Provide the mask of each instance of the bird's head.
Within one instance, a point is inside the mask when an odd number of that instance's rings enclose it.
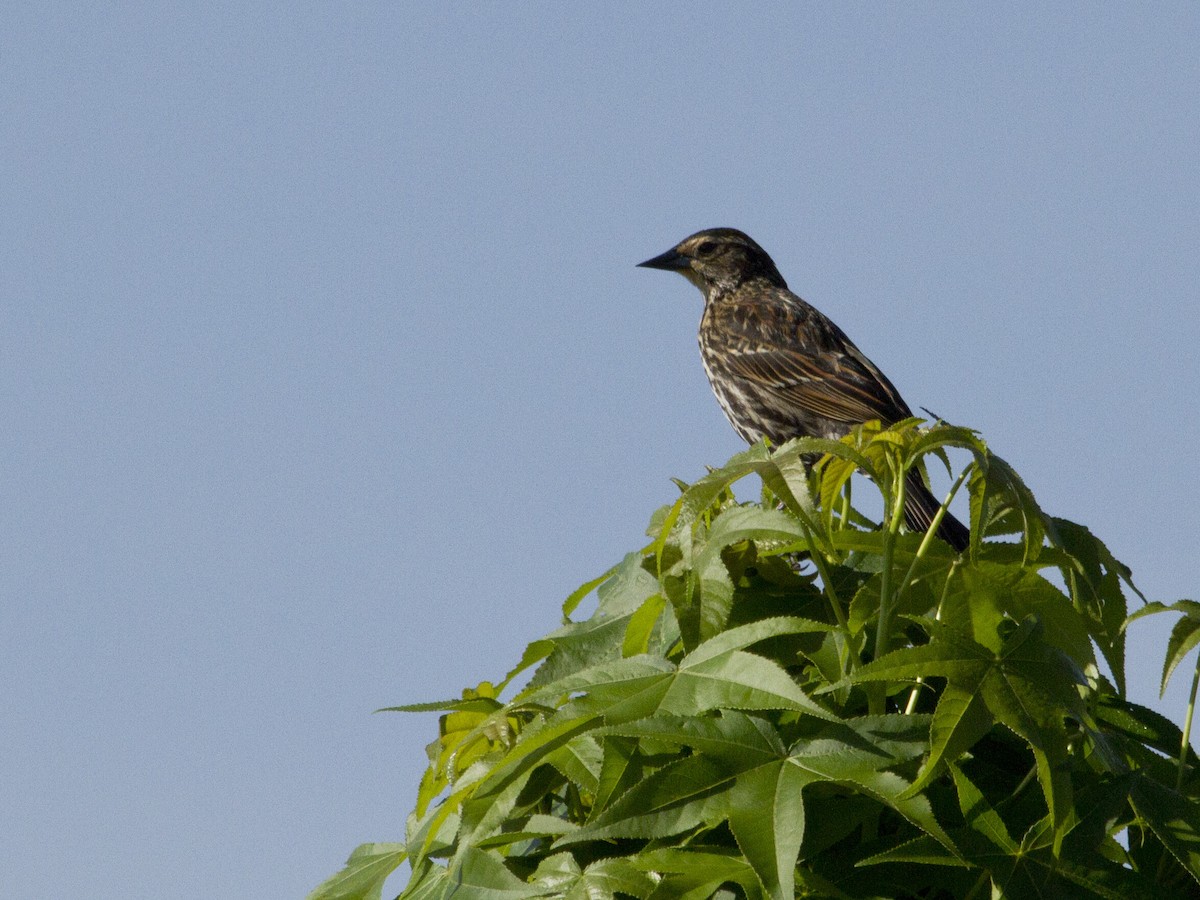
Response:
[[[730,228],[715,228],[701,231],[686,238],[667,252],[639,264],[639,266],[678,272],[694,284],[708,297],[717,292],[731,290],[748,281],[762,279],[777,287],[786,288],[786,284],[771,258],[756,242],[743,232]]]

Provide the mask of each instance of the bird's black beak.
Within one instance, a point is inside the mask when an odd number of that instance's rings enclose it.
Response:
[[[667,252],[638,264],[638,266],[669,271],[680,271],[688,269],[690,265],[689,257],[683,255],[673,248]]]

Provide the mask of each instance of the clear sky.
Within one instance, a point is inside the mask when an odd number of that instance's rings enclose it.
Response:
[[[555,627],[564,595],[638,546],[651,510],[742,446],[709,393],[694,344],[701,296],[680,278],[634,267],[700,227],[738,226],[770,251],[793,289],[832,316],[916,406],[977,429],[1025,478],[1048,511],[1090,525],[1130,567],[1149,598],[1197,597],[1200,215],[1200,10],[1196,3],[902,5],[222,3],[7,4],[0,17],[0,682],[0,897],[297,898],[334,871],[359,841],[400,839],[436,717],[370,713],[379,706],[454,696],[464,686],[503,675],[528,642]],[[1130,658],[1133,697],[1181,720],[1187,674],[1160,705],[1156,686],[1167,622],[1135,625]]]

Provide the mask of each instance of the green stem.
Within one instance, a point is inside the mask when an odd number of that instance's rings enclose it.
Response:
[[[809,547],[810,557],[817,569],[834,616],[843,635],[841,651],[841,667],[843,675],[848,674],[854,667],[850,665],[849,647],[851,640],[850,629],[838,596],[833,584],[822,553],[814,543],[808,524],[802,519],[798,519],[799,523]]]
[[[1037,772],[1037,766],[1033,765],[1028,771],[1011,795],[1003,800],[999,801],[995,804],[995,809],[999,811],[1005,808],[1015,801],[1019,796],[1035,779]]]
[[[843,529],[847,528],[849,524],[851,507],[851,481],[847,480],[844,486],[841,498],[840,509],[840,528]]]
[[[901,471],[896,477],[894,487],[894,502],[884,535],[883,562],[881,574],[881,597],[875,639],[873,659],[878,660],[887,653],[890,640],[891,621],[895,607],[895,599],[892,595],[892,570],[895,542],[904,513],[904,477]],[[878,715],[884,713],[887,685],[879,684],[868,694],[868,707],[871,714]]]
[[[963,470],[955,481],[927,530],[901,585],[897,592],[902,592],[911,581],[915,570],[918,563],[925,553],[937,532],[950,504],[972,470],[974,462]]]
[[[896,537],[904,517],[904,504],[905,490],[903,473],[896,478],[894,503],[884,536],[883,561],[881,576],[881,599],[874,653],[874,659],[880,659],[887,651],[890,638],[890,624],[895,605],[891,584],[892,567]]]
[[[1190,743],[1190,735],[1198,688],[1200,688],[1200,655],[1198,653],[1183,727],[1177,777],[1176,790],[1181,791],[1184,783],[1187,766],[1187,753]]]
[[[956,569],[961,565],[961,557],[953,561],[947,575],[935,615],[935,620],[940,622],[942,612],[947,594]],[[918,676],[905,709],[905,714],[910,715],[914,712],[919,695],[920,688],[924,683],[924,677]]]
[[[955,481],[938,511],[927,529],[914,557],[897,591],[897,604],[904,591],[912,581],[918,563],[922,559],[935,535],[951,503],[973,468],[973,462],[963,470]],[[915,709],[921,685],[925,682],[923,678],[918,677],[906,705],[905,714],[911,714]],[[943,596],[934,619],[940,620],[941,606],[946,594],[943,589]],[[957,559],[952,565],[947,578],[947,586],[954,569],[958,564]]]

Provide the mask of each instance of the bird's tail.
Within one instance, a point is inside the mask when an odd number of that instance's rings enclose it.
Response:
[[[905,498],[905,517],[908,528],[915,532],[925,532],[942,505],[928,489],[918,472],[910,471],[907,478]],[[959,553],[968,547],[970,536],[969,529],[947,511],[944,515],[937,532],[938,537]]]

